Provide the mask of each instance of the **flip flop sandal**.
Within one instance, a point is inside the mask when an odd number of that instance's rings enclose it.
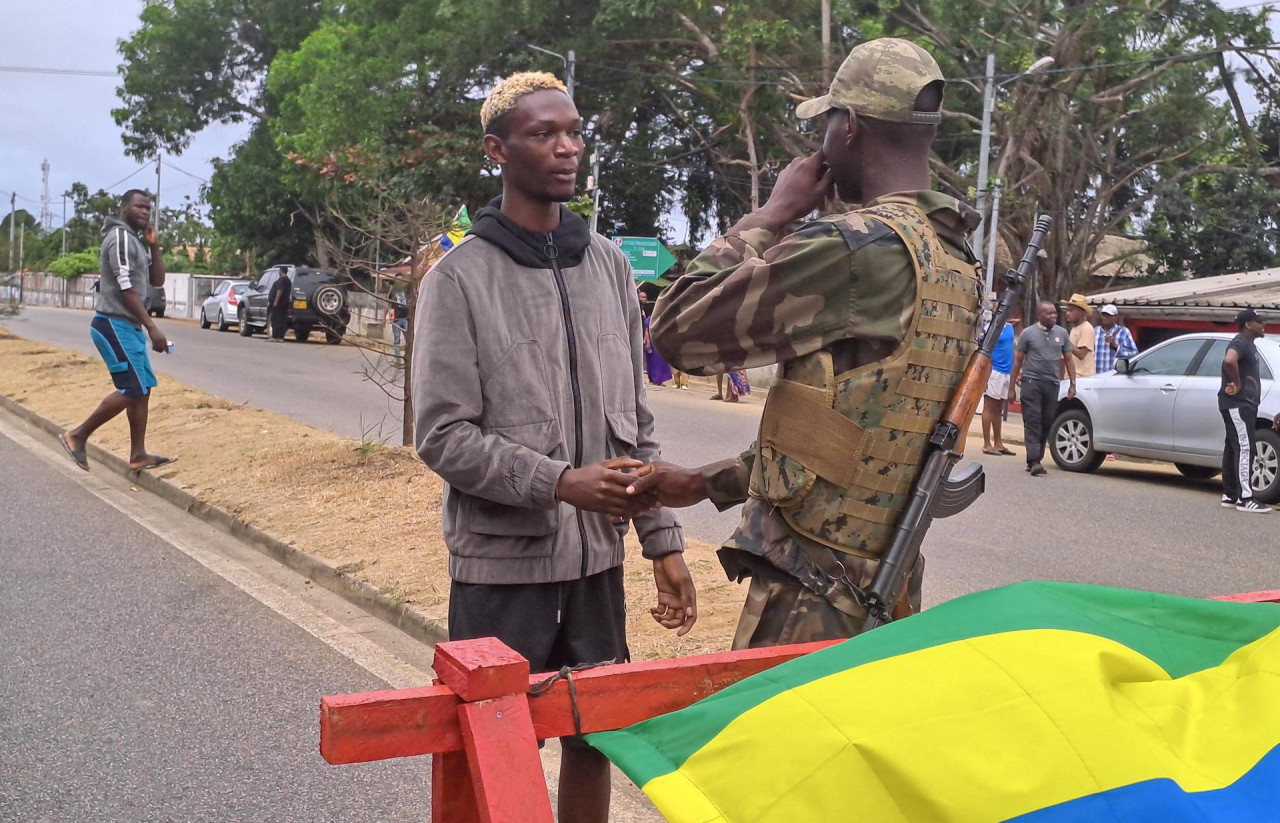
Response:
[[[144,465],[130,465],[130,472],[138,472],[155,469],[176,462],[177,458],[173,458],[160,456],[152,456],[153,461]]]
[[[90,467],[87,458],[85,449],[73,450],[67,441],[65,433],[58,436],[58,439],[64,450],[76,464],[80,468],[85,471],[89,471]]]
[[[712,394],[709,399],[714,401],[721,400],[724,398],[721,394]]]
[[[1013,451],[1006,448],[999,450],[998,454],[1003,455],[1009,456],[1017,454]]]
[[[984,448],[981,453],[988,455],[993,455],[998,456],[1002,454],[1002,452],[998,450],[994,449],[990,449]]]

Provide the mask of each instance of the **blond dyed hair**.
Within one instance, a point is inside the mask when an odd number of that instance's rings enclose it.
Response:
[[[485,132],[489,133],[489,125],[514,109],[521,98],[532,93],[545,90],[556,90],[567,94],[567,90],[563,82],[553,74],[545,72],[521,72],[512,75],[499,82],[483,103],[481,110],[481,124]]]

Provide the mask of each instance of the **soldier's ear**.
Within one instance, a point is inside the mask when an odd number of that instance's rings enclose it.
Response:
[[[851,109],[846,109],[846,117],[845,136],[849,145],[853,144],[859,132],[859,125],[857,113]]]

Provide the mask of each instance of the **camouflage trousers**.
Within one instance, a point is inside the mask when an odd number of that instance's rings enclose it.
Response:
[[[757,648],[851,637],[858,633],[866,616],[865,612],[850,614],[837,608],[826,598],[783,573],[763,573],[758,567],[751,575],[747,598],[739,620],[732,649]],[[921,610],[924,561],[922,554],[911,571],[905,596],[893,609],[894,619],[917,613]]]

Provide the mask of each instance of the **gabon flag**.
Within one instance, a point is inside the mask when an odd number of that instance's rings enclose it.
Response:
[[[621,730],[587,736],[640,786],[669,820],[684,823],[802,821],[1093,823],[1187,823],[1280,821],[1280,604],[1231,603],[1066,583],[1024,583],[960,598],[756,675],[686,708]]]

